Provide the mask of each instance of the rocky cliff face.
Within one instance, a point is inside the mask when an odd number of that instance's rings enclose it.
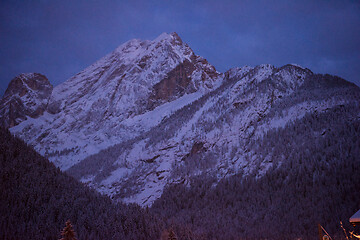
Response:
[[[241,172],[262,175],[273,165],[272,155],[260,156],[256,145],[267,133],[286,126],[305,116],[332,110],[340,106],[354,106],[359,103],[360,92],[358,87],[334,76],[315,74],[308,69],[293,64],[277,67],[267,64],[251,67],[234,68],[224,73],[220,73],[202,57],[196,55],[187,44],[183,43],[176,33],[161,35],[153,41],[132,40],[120,46],[111,53],[60,85],[54,88],[50,96],[44,95],[45,112],[41,115],[30,115],[24,112],[18,125],[10,124],[10,130],[35,148],[62,169],[101,192],[109,195],[114,199],[146,205],[151,205],[162,193],[165,186],[170,183],[182,183],[187,184],[190,178],[202,174],[209,174],[219,179]],[[0,110],[4,112],[10,106],[7,101]],[[287,159],[276,159],[280,164]],[[10,119],[6,115],[2,114],[3,119]]]
[[[161,81],[154,85],[153,90],[150,95],[149,100],[149,109],[153,109],[158,106],[166,102],[172,101],[186,94],[194,93],[195,92],[202,88],[209,89],[213,89],[213,83],[207,79],[218,79],[222,76],[215,69],[214,67],[209,64],[206,60],[198,56],[192,55],[191,58],[191,62],[187,59],[178,65],[165,76]],[[195,77],[197,80],[196,82],[192,81]]]
[[[188,184],[191,177],[203,174],[208,174],[219,179],[235,174],[241,171],[247,174],[255,172],[260,176],[273,166],[272,154],[261,156],[257,149],[257,143],[269,132],[282,128],[306,116],[332,110],[341,105],[355,106],[360,98],[360,92],[358,87],[334,76],[314,74],[308,69],[293,65],[288,65],[278,68],[267,64],[252,68],[248,67],[232,69],[225,73],[225,77],[221,86],[193,101],[162,120],[158,125],[131,140],[118,144],[85,159],[68,170],[70,174],[87,183],[100,191],[113,197],[128,202],[134,202],[144,205],[151,205],[154,200],[160,197],[165,186],[170,183],[179,183]],[[97,170],[99,165],[103,166],[101,171]],[[279,162],[287,159],[275,159]]]
[[[86,157],[114,144],[131,139],[155,126],[167,115],[185,104],[217,87],[222,82],[222,75],[202,57],[196,55],[188,45],[184,43],[176,33],[168,34],[164,33],[152,41],[134,39],[123,44],[109,54],[60,85],[54,88],[48,101],[45,114],[35,121],[30,119],[12,130],[18,134],[26,141],[34,145],[37,150],[56,163],[61,169],[66,169]],[[164,105],[177,100],[179,104],[171,108]],[[149,116],[149,112],[158,108],[156,116]]]
[[[13,79],[10,83],[3,97],[0,102],[0,118],[3,126],[8,127],[13,127],[24,121],[29,117],[33,118],[37,118],[43,114],[46,109],[48,100],[52,92],[53,88],[49,81],[45,76],[38,73],[29,73],[25,74],[21,74]]]

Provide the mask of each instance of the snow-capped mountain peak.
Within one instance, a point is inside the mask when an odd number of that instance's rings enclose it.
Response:
[[[23,73],[12,79],[3,97],[0,101],[0,116],[3,126],[8,127],[12,127],[27,119],[28,116],[34,118],[36,118],[42,115],[46,108],[48,100],[52,92],[53,88],[49,81],[45,76],[38,73]]]
[[[274,131],[308,115],[316,114],[340,106],[358,104],[359,94],[358,88],[337,77],[315,74],[308,69],[292,64],[278,67],[268,64],[250,67],[233,68],[224,73],[220,73],[204,58],[195,54],[193,50],[175,33],[164,33],[153,40],[145,40],[133,39],[121,45],[110,53],[57,87],[34,99],[41,99],[43,112],[36,116],[24,111],[22,115],[8,125],[12,131],[52,161],[63,170],[100,191],[116,199],[148,205],[161,195],[165,184],[177,182],[186,184],[189,178],[204,173],[211,174],[219,179],[237,173],[240,169],[246,173],[256,171],[259,176],[272,166],[271,156],[259,156],[255,146],[268,132]],[[1,118],[8,121],[13,104],[8,101],[8,96],[18,96],[14,99],[23,103],[15,89],[11,90],[1,101]],[[18,82],[25,83],[20,76]],[[24,75],[25,80],[32,77]]]
[[[56,157],[55,163],[64,169],[74,164],[85,157],[113,144],[132,138],[158,124],[159,120],[147,121],[143,119],[149,117],[147,112],[155,110],[165,104],[176,101],[184,104],[194,100],[219,86],[223,78],[221,74],[203,58],[196,55],[188,45],[184,43],[176,33],[167,34],[163,33],[153,41],[133,39],[123,44],[107,55],[63,83],[54,88],[47,105],[47,113],[35,121],[27,121],[15,127],[15,131],[24,132],[31,125],[33,130],[32,135],[27,135],[26,139],[38,146],[37,150],[51,158],[61,152],[73,154],[75,158],[60,154],[65,159],[72,159],[67,162],[60,157]],[[171,111],[156,110],[160,113],[160,120],[180,107],[182,104],[172,107]],[[131,122],[135,123],[137,127],[128,129]]]

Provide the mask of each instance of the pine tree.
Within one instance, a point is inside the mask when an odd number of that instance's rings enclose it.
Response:
[[[171,229],[170,228],[169,233],[168,240],[177,240],[177,238],[173,230]]]
[[[177,238],[173,230],[172,229],[172,228],[168,230],[165,230],[163,231],[160,239],[163,240],[177,240]]]
[[[62,231],[61,234],[62,238],[59,240],[77,240],[75,236],[75,233],[71,224],[70,220],[67,220],[66,225]]]

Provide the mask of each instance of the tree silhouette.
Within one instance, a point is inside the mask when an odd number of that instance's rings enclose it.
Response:
[[[170,228],[169,235],[169,240],[177,240],[176,236],[173,230],[171,229]]]
[[[66,225],[62,231],[61,234],[62,238],[59,240],[77,240],[75,236],[75,233],[71,224],[70,220],[67,220]]]

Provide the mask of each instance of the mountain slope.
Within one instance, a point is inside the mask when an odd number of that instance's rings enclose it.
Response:
[[[317,239],[317,224],[320,223],[329,233],[333,239],[344,239],[343,231],[340,226],[340,220],[348,230],[352,229],[347,219],[360,208],[358,196],[360,176],[360,104],[354,106],[337,106],[322,112],[307,113],[303,118],[289,123],[283,128],[269,131],[261,140],[253,141],[247,146],[257,152],[256,169],[250,176],[244,171],[219,181],[214,177],[204,174],[191,178],[188,185],[180,183],[168,186],[162,195],[152,206],[153,211],[180,224],[191,222],[193,230],[207,232],[206,239]],[[266,162],[273,164],[262,177],[257,176]]]
[[[254,143],[262,140],[267,133],[283,128],[288,124],[301,119],[308,114],[320,114],[337,107],[354,107],[359,105],[360,91],[357,86],[335,76],[316,74],[310,70],[293,64],[277,67],[267,64],[251,67],[234,68],[224,73],[220,73],[203,58],[194,54],[190,47],[182,41],[176,33],[161,35],[152,41],[131,40],[62,84],[54,88],[48,101],[46,111],[38,118],[28,118],[9,130],[31,145],[63,170],[92,187],[116,200],[150,205],[161,196],[165,185],[173,183],[183,183],[187,185],[194,176],[207,174],[219,180],[243,172],[261,177],[273,166],[274,160],[271,152],[264,158],[259,155],[259,150]],[[327,129],[326,123],[322,123],[322,128]],[[285,157],[280,162],[289,161]]]
[[[34,120],[30,119],[12,128],[13,132],[32,145],[42,154],[46,156],[58,166],[64,170],[86,157],[107,147],[134,137],[158,124],[160,120],[182,106],[190,102],[219,85],[221,81],[221,74],[203,58],[196,55],[187,44],[183,43],[176,33],[164,34],[152,41],[131,40],[125,43],[106,56],[62,84],[54,88],[48,103],[47,111],[41,117]],[[174,102],[171,107],[167,106],[163,107],[167,102]],[[156,109],[156,113],[149,116],[148,112]]]
[[[6,130],[0,127],[0,147],[1,151],[0,160],[0,187],[2,196],[0,200],[0,239],[58,239],[61,230],[67,219],[71,219],[79,239],[95,239],[115,237],[121,239],[155,239],[159,237],[163,223],[136,206],[115,205],[107,198],[87,188],[73,178],[66,175],[20,140],[15,138]],[[140,227],[136,224],[143,221],[147,222]]]
[[[71,220],[78,239],[159,239],[163,231],[169,224],[145,210],[135,205],[115,204],[109,198],[91,190],[71,177],[63,173],[51,163],[19,139],[13,137],[9,131],[0,126],[0,188],[1,192],[0,205],[0,239],[59,239],[61,230],[65,225],[65,221]],[[203,239],[198,235],[194,235],[184,227],[172,223],[172,227],[180,239]]]
[[[191,177],[205,173],[215,176],[220,179],[244,170],[248,174],[256,170],[261,177],[272,165],[271,155],[260,161],[257,150],[251,142],[261,140],[268,131],[284,127],[288,123],[302,118],[307,114],[320,113],[337,106],[357,106],[360,98],[359,88],[339,78],[327,75],[317,75],[308,70],[290,65],[278,68],[268,65],[264,65],[253,68],[240,69],[227,73],[223,84],[218,88],[179,110],[164,120],[157,126],[136,138],[111,147],[95,155],[91,156],[69,169],[70,174],[102,192],[115,198],[150,206],[154,200],[161,196],[163,188],[169,183],[181,182],[186,184]],[[261,167],[257,166],[261,161]]]
[[[45,110],[47,106],[48,100],[52,92],[53,88],[52,86],[46,77],[40,74],[36,73],[28,73],[26,74],[21,74],[13,79],[10,83],[3,97],[0,101],[0,121],[4,127],[12,127],[27,119],[29,117],[33,118],[37,118],[42,115]]]

